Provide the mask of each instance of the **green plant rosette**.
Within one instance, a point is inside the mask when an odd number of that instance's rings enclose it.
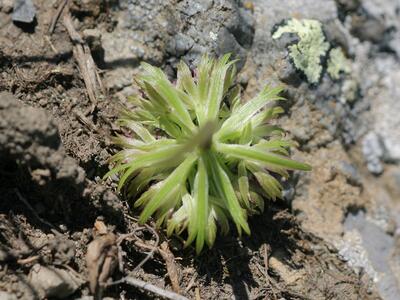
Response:
[[[218,226],[224,235],[229,231],[230,220],[236,225],[239,235],[243,232],[250,234],[247,216],[263,211],[265,199],[281,198],[282,187],[277,178],[287,178],[289,170],[311,170],[310,165],[290,159],[289,150],[294,144],[280,127],[271,124],[271,120],[283,112],[282,108],[276,105],[277,101],[285,100],[279,95],[283,89],[266,87],[254,98],[246,102],[241,101],[240,86],[233,84],[236,74],[235,61],[229,61],[229,54],[217,60],[204,55],[194,75],[186,64],[181,62],[178,67],[176,84],[171,83],[161,69],[142,62],[144,73],[135,80],[143,94],[131,97],[133,108],[122,111],[118,124],[129,134],[117,135],[113,142],[123,149],[111,158],[112,168],[105,176],[120,174],[118,190],[124,189],[128,197],[135,199],[134,206],[142,209],[138,222],[143,223],[153,216],[158,226],[165,226],[168,235],[187,233],[186,246],[194,242],[198,254],[206,243],[210,248],[215,240]]]

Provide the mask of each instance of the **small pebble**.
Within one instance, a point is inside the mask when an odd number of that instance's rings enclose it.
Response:
[[[14,3],[14,10],[12,16],[12,20],[18,22],[28,23],[32,23],[34,20],[36,14],[36,10],[31,0],[16,0]]]

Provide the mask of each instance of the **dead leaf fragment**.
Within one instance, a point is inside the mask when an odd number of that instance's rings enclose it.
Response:
[[[180,293],[179,277],[179,273],[177,265],[175,261],[175,257],[174,256],[170,250],[167,242],[163,242],[160,246],[159,252],[160,254],[163,258],[166,264],[168,275],[170,279],[172,286],[173,291],[177,293]]]
[[[88,271],[88,278],[90,290],[94,295],[98,291],[101,286],[105,284],[107,280],[112,274],[118,262],[118,249],[116,243],[116,236],[112,233],[108,233],[106,234],[97,236],[88,246],[86,257],[86,264]]]
[[[94,229],[96,230],[96,234],[102,235],[106,235],[108,232],[107,226],[106,226],[104,222],[100,220],[96,220],[94,224]]]

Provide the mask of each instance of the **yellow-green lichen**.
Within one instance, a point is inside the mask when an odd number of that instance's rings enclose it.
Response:
[[[339,79],[340,73],[342,72],[348,75],[351,71],[351,67],[349,59],[346,58],[341,48],[337,47],[332,49],[329,54],[328,62],[327,67],[327,71],[331,78],[335,80]]]
[[[287,24],[280,27],[276,30],[272,37],[276,39],[280,38],[284,33],[292,33],[297,34],[299,38],[299,42],[288,47],[290,57],[291,57],[296,68],[302,71],[306,75],[307,79],[310,83],[317,83],[319,80],[322,72],[321,57],[325,57],[330,46],[327,41],[326,43],[321,24],[318,20],[306,19],[301,20],[295,19],[289,19]]]

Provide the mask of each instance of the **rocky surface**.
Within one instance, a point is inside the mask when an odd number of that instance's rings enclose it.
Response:
[[[230,52],[240,60],[238,67],[241,68],[245,62],[247,51],[251,46],[254,32],[254,23],[251,12],[232,0],[205,1],[201,0],[189,1],[177,1],[173,0],[165,1],[154,0],[149,1],[122,0],[116,5],[112,7],[117,19],[117,24],[113,32],[102,32],[102,45],[104,49],[104,60],[107,68],[114,69],[107,74],[107,84],[111,89],[119,90],[131,84],[135,68],[140,61],[146,61],[156,65],[168,64],[174,67],[181,58],[191,65],[205,53],[220,55]],[[173,69],[169,68],[171,75],[173,77]]]
[[[396,155],[399,144],[398,129],[399,114],[398,101],[400,94],[395,83],[400,65],[398,61],[399,17],[397,1],[344,1],[325,1],[321,2],[309,1],[254,1],[256,30],[252,48],[243,71],[243,77],[248,79],[246,92],[252,95],[262,83],[285,84],[291,105],[286,127],[301,144],[303,150],[310,151],[309,160],[314,166],[313,174],[300,176],[293,202],[293,208],[305,227],[324,239],[333,241],[340,251],[346,252],[340,245],[349,245],[352,241],[346,240],[348,231],[343,225],[348,215],[355,207],[366,211],[370,218],[376,221],[379,206],[393,211],[386,215],[385,223],[398,224],[398,194],[388,196],[388,188],[382,187],[379,192],[370,186],[381,186],[393,176],[370,177],[368,173],[378,175],[390,170],[399,170]],[[341,47],[350,63],[350,73],[340,73],[340,79],[332,79],[322,67],[320,82],[311,84],[302,71],[297,69],[290,55],[289,46],[299,42],[297,34],[283,34],[279,39],[273,39],[273,33],[292,18],[317,20],[321,22],[325,37],[332,47]],[[394,279],[390,270],[376,269],[376,265],[370,263],[363,266],[367,270],[381,274],[376,281],[384,298],[391,299],[398,297],[399,281]],[[360,243],[359,259],[372,254],[365,241]],[[395,264],[395,259],[389,255],[384,259],[389,264]],[[395,250],[394,244],[389,244],[390,252]],[[328,62],[321,59],[322,66]]]
[[[73,159],[67,156],[60,139],[56,125],[52,117],[45,110],[27,106],[23,104],[11,94],[6,92],[0,92],[0,154],[2,158],[1,163],[6,165],[9,162],[16,162],[21,167],[28,169],[32,179],[36,183],[40,186],[46,186],[47,192],[51,195],[58,195],[58,197],[66,197],[65,192],[66,190],[70,201],[78,199],[82,195],[84,184],[85,173],[83,169],[77,165]]]

